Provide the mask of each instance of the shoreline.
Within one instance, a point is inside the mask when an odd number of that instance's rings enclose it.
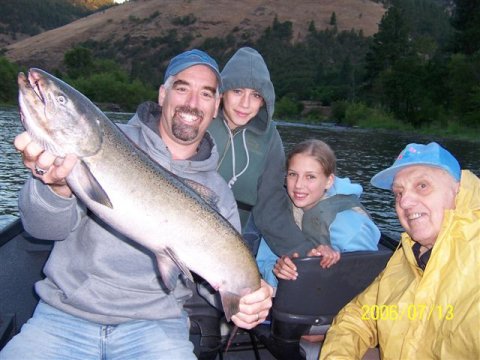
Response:
[[[391,134],[414,135],[434,136],[442,139],[453,140],[466,141],[480,144],[480,129],[460,127],[460,128],[455,129],[460,132],[455,135],[437,128],[404,129],[398,128],[385,127],[362,125],[364,126],[356,125],[352,126],[334,122],[318,120],[318,121],[304,118],[300,118],[297,120],[287,120],[273,119],[279,124],[283,126],[298,126],[320,128],[344,128],[366,130],[374,130]],[[134,114],[134,112],[124,112],[120,110],[113,110],[109,107],[103,108],[99,106],[100,110],[106,113],[110,112],[124,114]],[[18,105],[14,104],[6,104],[0,103],[0,110],[4,109],[9,110],[18,109]]]

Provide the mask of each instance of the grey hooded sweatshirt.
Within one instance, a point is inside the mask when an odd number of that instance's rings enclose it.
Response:
[[[27,232],[39,239],[56,240],[50,256],[44,268],[46,278],[36,283],[36,290],[41,299],[50,305],[65,312],[96,323],[113,325],[136,319],[155,320],[180,316],[184,303],[191,295],[191,291],[179,280],[174,290],[168,294],[163,290],[155,258],[150,251],[120,234],[90,213],[76,197],[66,198],[57,195],[50,188],[35,178],[29,178],[19,194],[19,205],[22,221]],[[173,160],[157,131],[161,110],[157,104],[150,102],[140,105],[135,115],[127,125],[120,125],[121,130],[155,160],[170,171],[182,177],[194,180],[213,190],[218,196],[217,209],[237,228],[241,228],[234,198],[223,179],[216,172],[218,157],[213,141],[207,133],[204,138],[195,157],[188,160]]]
[[[249,88],[258,91],[264,99],[264,105],[256,116],[243,127],[231,131],[227,125],[221,110],[208,129],[215,141],[220,155],[218,170],[231,187],[239,208],[243,228],[251,212],[257,227],[274,253],[280,256],[295,251],[305,253],[315,246],[304,235],[295,223],[290,210],[289,199],[284,187],[285,169],[285,155],[282,141],[272,117],[274,112],[275,94],[268,69],[261,55],[253,48],[245,47],[239,49],[227,63],[221,73],[222,79],[221,93],[232,89]]]

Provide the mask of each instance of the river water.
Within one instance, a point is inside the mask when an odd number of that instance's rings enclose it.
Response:
[[[315,138],[320,139],[330,144],[337,156],[337,175],[341,177],[349,177],[353,182],[360,183],[364,189],[362,201],[382,231],[393,238],[398,239],[401,228],[397,220],[393,203],[393,198],[390,192],[374,188],[369,182],[370,178],[379,171],[389,166],[406,144],[414,142],[421,143],[436,141],[450,150],[459,161],[463,168],[472,170],[475,174],[480,175],[480,143],[459,141],[414,134],[401,134],[387,131],[355,129],[332,126],[314,126],[293,124],[278,121],[278,129],[281,135],[287,152],[291,149],[294,144],[308,138]],[[23,130],[19,117],[17,108],[0,108],[0,229],[18,217],[17,198],[18,191],[30,173],[26,171],[22,163],[20,155],[14,150],[13,143],[14,137]],[[108,117],[114,121],[127,121],[132,114],[124,113],[106,113]]]

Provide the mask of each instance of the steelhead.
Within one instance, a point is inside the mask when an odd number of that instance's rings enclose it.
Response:
[[[205,279],[214,288],[220,292],[225,314],[228,320],[237,312],[240,297],[260,287],[260,275],[255,261],[239,234],[232,225],[212,207],[200,189],[193,190],[193,182],[185,180],[168,171],[135,146],[106,115],[85,96],[68,84],[40,69],[30,69],[27,76],[20,72],[18,76],[19,104],[23,125],[33,140],[55,155],[61,157],[73,153],[80,159],[66,179],[73,192],[90,210],[111,227],[155,253],[164,286],[173,289],[181,272],[193,282],[191,270]]]

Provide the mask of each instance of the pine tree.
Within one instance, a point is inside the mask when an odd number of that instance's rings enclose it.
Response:
[[[454,48],[455,52],[460,52],[469,55],[471,55],[480,50],[480,0],[455,0],[455,7],[452,19],[452,25],[456,30],[454,38]]]

